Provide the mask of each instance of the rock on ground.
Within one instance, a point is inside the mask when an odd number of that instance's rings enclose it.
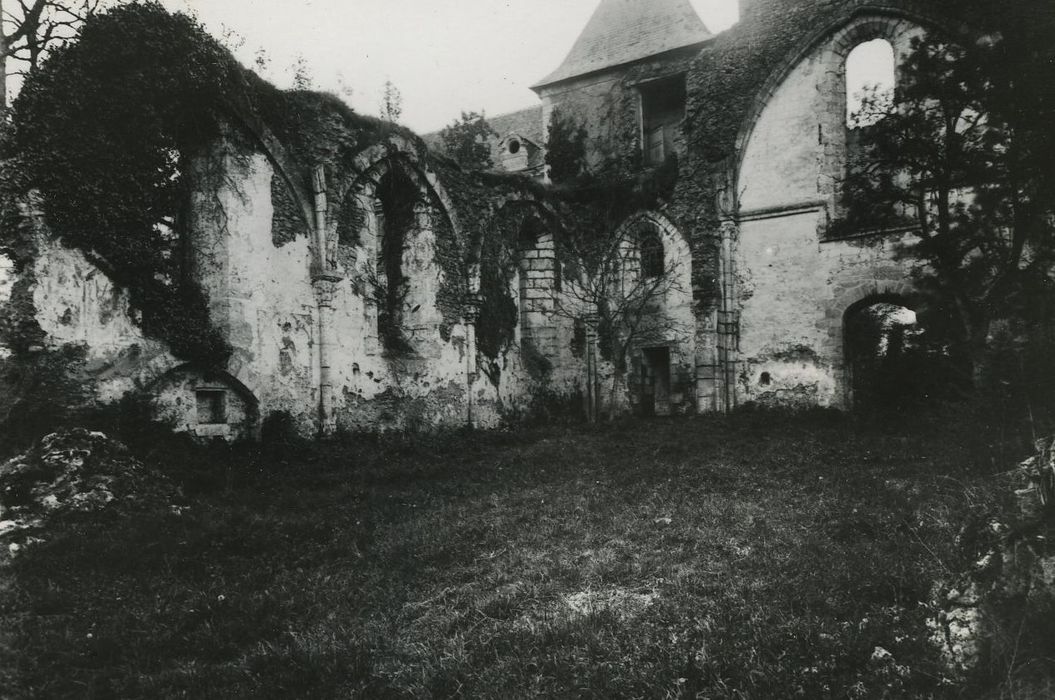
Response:
[[[131,455],[127,447],[101,433],[78,428],[47,435],[25,453],[0,463],[0,556],[18,554],[28,545],[45,537],[48,524],[58,518],[77,513],[89,513],[105,510],[109,512],[128,512],[145,509],[170,507],[179,496],[178,489],[164,476],[148,469]]]

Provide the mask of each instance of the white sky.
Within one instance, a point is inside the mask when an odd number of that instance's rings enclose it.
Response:
[[[253,68],[256,51],[266,49],[271,67],[263,76],[283,88],[292,85],[293,65],[301,54],[317,88],[336,92],[360,112],[377,115],[384,82],[391,79],[403,96],[402,122],[421,134],[440,129],[466,110],[484,111],[492,116],[538,103],[528,87],[558,66],[600,0],[161,0],[166,7],[196,15],[210,33],[232,45],[245,40],[234,52],[243,63]],[[716,33],[735,23],[738,0],[690,0],[711,31]]]
[[[847,110],[848,118],[862,107],[863,89],[874,86],[884,90],[893,90],[895,86],[895,57],[892,45],[884,39],[877,39],[861,44],[854,48],[847,57],[846,68],[847,92]]]

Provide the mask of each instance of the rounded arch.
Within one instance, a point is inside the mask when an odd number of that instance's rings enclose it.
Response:
[[[847,307],[842,316],[842,350],[844,397],[846,405],[855,409],[904,410],[927,396],[923,387],[939,373],[933,355],[927,353],[925,327],[921,321],[923,298],[917,295],[888,292],[878,292],[865,296]]]
[[[227,371],[194,363],[183,363],[165,372],[147,386],[146,390],[151,395],[156,417],[170,423],[177,429],[205,438],[241,439],[256,435],[260,425],[260,411],[259,400],[248,386]]]
[[[864,309],[879,304],[890,304],[905,307],[919,314],[927,307],[923,296],[906,287],[895,290],[872,292],[860,298],[845,308],[842,314],[843,327],[845,332],[846,320],[850,317]]]
[[[836,295],[826,307],[826,316],[834,321],[829,327],[829,337],[837,338],[841,352],[846,317],[851,314],[876,303],[891,303],[903,305],[920,314],[925,314],[929,309],[929,301],[926,296],[913,286],[908,278],[903,279],[891,279],[871,284],[867,288],[854,287],[844,293]]]
[[[180,375],[194,375],[207,382],[222,384],[228,387],[257,411],[259,407],[259,401],[251,389],[235,376],[224,370],[213,367],[208,367],[192,362],[186,362],[178,365],[168,370],[155,379],[148,387],[148,391]]]
[[[914,28],[929,30],[941,29],[942,24],[933,17],[904,9],[880,5],[861,4],[835,21],[816,31],[784,56],[756,92],[740,125],[726,177],[731,186],[733,212],[739,206],[740,180],[748,145],[767,105],[793,70],[824,44],[830,42],[834,51],[844,65],[849,52],[857,45],[875,39],[884,39],[892,43],[904,32]]]
[[[845,83],[846,125],[851,128],[857,125],[866,126],[875,123],[881,116],[876,112],[859,116],[858,112],[865,104],[862,93],[873,88],[877,89],[876,97],[883,96],[892,98],[896,84],[897,62],[895,48],[887,38],[877,38],[856,44],[848,53],[845,59]]]

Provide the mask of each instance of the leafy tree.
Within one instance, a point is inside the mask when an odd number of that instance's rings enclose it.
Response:
[[[56,49],[38,70],[31,72],[13,107],[14,137],[11,146],[30,188],[41,191],[46,221],[67,244],[85,251],[108,270],[117,282],[130,288],[132,305],[141,312],[145,333],[166,340],[178,356],[212,362],[227,352],[222,338],[210,327],[204,295],[183,273],[182,229],[190,192],[189,158],[201,154],[216,136],[234,87],[244,85],[241,69],[229,54],[186,15],[171,15],[155,3],[132,4],[88,19],[77,41]]]
[[[21,65],[16,73],[21,74],[38,67],[50,52],[75,37],[84,21],[106,7],[117,5],[121,0],[0,0],[0,105],[0,114],[7,110],[7,77],[10,72],[8,61]]]
[[[400,91],[390,80],[386,80],[383,88],[380,105],[380,117],[384,120],[395,123],[398,123],[402,113],[402,96]]]
[[[945,330],[956,353],[971,366],[973,384],[978,387],[987,373],[987,342],[995,320],[1025,317],[1050,290],[1055,248],[1052,219],[1055,208],[1055,136],[1050,125],[1055,122],[1055,58],[1049,41],[1033,41],[1046,35],[1012,22],[1004,26],[1004,33],[989,35],[973,45],[960,45],[933,37],[916,39],[902,66],[893,106],[878,93],[866,97],[857,120],[867,125],[850,134],[861,145],[846,182],[848,217],[842,224],[854,229],[910,226],[912,235],[901,253],[920,262],[916,274],[920,287],[931,292],[943,312],[931,320],[949,322]]]
[[[463,167],[470,169],[486,169],[493,165],[489,139],[497,135],[487,122],[483,114],[462,111],[460,118],[441,130],[440,135],[446,153]]]
[[[586,170],[586,146],[587,132],[584,125],[575,123],[571,117],[565,115],[558,109],[554,109],[551,114],[548,131],[546,163],[549,167],[549,177],[553,182],[558,183],[569,181],[581,175]]]

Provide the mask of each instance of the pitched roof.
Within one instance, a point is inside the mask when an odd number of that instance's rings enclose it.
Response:
[[[543,144],[544,127],[542,121],[542,104],[538,104],[517,111],[486,118],[489,125],[498,135],[490,138],[493,154],[497,154],[497,146],[501,139],[513,133],[538,145]],[[440,130],[420,136],[431,150],[442,153],[444,149]]]
[[[542,144],[544,131],[541,103],[515,112],[487,118],[488,123],[501,139],[513,133],[536,144]]]
[[[703,42],[713,36],[687,0],[602,0],[561,65],[533,87],[538,88],[563,80]]]

